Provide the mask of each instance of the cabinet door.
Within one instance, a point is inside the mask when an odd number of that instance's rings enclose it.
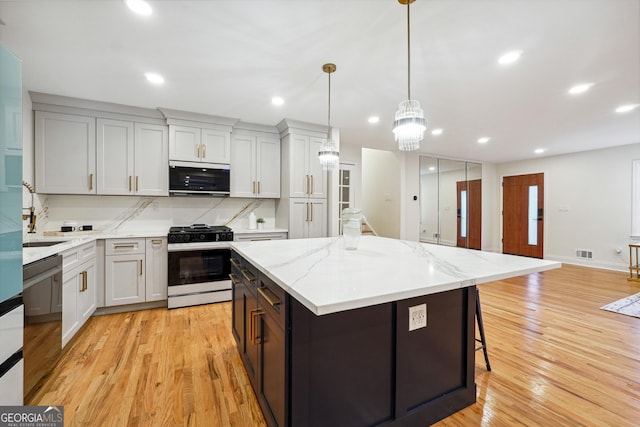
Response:
[[[80,322],[78,314],[78,298],[81,281],[78,270],[63,275],[62,292],[62,346],[64,347],[70,340],[79,328]]]
[[[146,282],[145,287],[146,301],[150,301],[167,300],[168,272],[168,264],[167,237],[163,238],[146,238],[146,251],[145,255],[146,261],[146,268],[145,275]]]
[[[109,195],[126,195],[134,193],[133,181],[134,177],[134,126],[133,122],[102,119],[97,119],[97,193]]]
[[[308,199],[290,199],[289,226],[289,239],[305,238],[308,234],[308,223],[310,215]]]
[[[309,143],[308,156],[308,172],[311,177],[311,185],[309,197],[316,198],[327,198],[327,173],[323,169],[320,163],[318,155],[322,145],[323,139],[315,137],[311,137]]]
[[[78,301],[78,316],[81,327],[95,311],[97,306],[96,271],[95,259],[83,265],[79,274]]]
[[[201,130],[197,128],[182,126],[172,125],[168,128],[170,133],[169,140],[169,157],[171,160],[190,161],[200,161],[201,153]]]
[[[134,166],[135,176],[133,185],[135,194],[141,195],[158,196],[168,196],[168,130],[166,126],[158,125],[135,123],[135,145]]]
[[[241,135],[234,135],[231,150],[231,162],[230,167],[231,171],[230,178],[230,197],[237,197],[252,198],[256,196],[257,187],[256,168],[256,148],[257,140],[255,136]]]
[[[290,160],[290,197],[308,197],[310,190],[310,180],[308,168],[308,155],[309,137],[301,135],[290,135]]]
[[[96,194],[96,118],[35,111],[35,161],[36,189],[37,193],[62,194]]]
[[[145,254],[129,254],[127,255],[114,255],[105,257],[105,302],[106,306],[112,306],[144,302],[146,297],[145,288],[145,270],[144,266]]]
[[[201,143],[202,145],[200,154],[201,156],[201,160],[205,162],[228,164],[230,163],[230,133],[226,132],[208,129],[202,129],[201,138]]]
[[[258,353],[259,347],[255,340],[258,333],[257,329],[260,325],[258,313],[257,297],[247,289],[243,292],[245,320],[245,334],[244,347],[242,353],[247,373],[254,387],[257,387],[258,371]]]
[[[242,353],[245,343],[245,315],[244,310],[245,290],[243,282],[239,278],[239,270],[232,265],[232,273],[230,276],[232,284],[232,331],[237,343],[238,349]]]
[[[277,324],[269,314],[260,315],[261,324],[260,365],[259,398],[264,402],[265,415],[275,421],[274,426],[285,426],[285,380],[285,349],[284,332]]]
[[[310,217],[308,223],[308,233],[306,237],[312,238],[319,237],[326,237],[327,232],[326,209],[326,203],[324,200],[310,199],[309,206]]]
[[[256,171],[256,178],[258,182],[258,192],[257,196],[261,198],[280,198],[280,142],[278,138],[258,137],[257,140]]]

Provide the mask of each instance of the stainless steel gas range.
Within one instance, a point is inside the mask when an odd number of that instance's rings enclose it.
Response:
[[[171,227],[168,236],[168,308],[173,308],[204,304],[231,300],[231,282],[229,278],[230,268],[230,243],[233,239],[233,231],[227,226],[211,226],[203,224],[194,224],[189,226]]]

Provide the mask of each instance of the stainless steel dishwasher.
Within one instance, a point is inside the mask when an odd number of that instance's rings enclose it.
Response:
[[[62,255],[54,255],[23,266],[24,335],[23,347],[24,367],[24,404],[29,406],[34,395],[51,372],[60,358],[62,345]]]

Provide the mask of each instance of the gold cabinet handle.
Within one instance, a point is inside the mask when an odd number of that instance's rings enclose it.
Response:
[[[256,181],[252,181],[252,194],[256,194]]]
[[[306,175],[305,190],[305,194],[309,194],[309,175]]]
[[[113,248],[116,249],[124,249],[128,248],[132,249],[136,247],[135,246],[134,244],[122,244],[118,245],[114,245]]]
[[[92,173],[90,174],[89,175],[89,190],[93,190],[93,180],[94,174]]]
[[[87,282],[87,273],[86,271],[82,271],[80,274],[82,278],[80,292],[83,292],[87,290],[88,289]]]
[[[235,274],[231,273],[229,274],[230,280],[231,280],[233,285],[236,286],[242,283],[240,279],[238,279],[238,278]]]
[[[241,269],[241,265],[240,264],[235,258],[231,258],[230,261],[232,265],[238,269]]]
[[[264,311],[260,309],[251,310],[251,314],[250,331],[251,341],[253,345],[257,345],[261,344],[262,340],[261,336],[258,333],[259,330],[258,325],[259,317],[264,314]]]
[[[309,203],[310,207],[310,222],[314,221],[313,220],[313,203]]]
[[[311,181],[309,194],[313,194],[314,188],[314,179],[313,175],[310,175],[310,181]]]
[[[139,261],[140,270],[139,275],[142,276],[143,274],[143,261],[141,258]]]
[[[258,181],[258,185],[257,183],[258,189],[257,194],[260,194],[261,192],[261,181]]]
[[[132,176],[129,176],[128,179],[129,192],[133,191],[132,190]]]
[[[281,302],[278,298],[276,294],[270,289],[266,287],[258,287],[258,292],[271,306],[275,307],[281,304]],[[267,291],[272,294],[272,296],[268,295]]]
[[[250,282],[254,282],[255,281],[255,277],[247,272],[247,270],[241,270],[241,273],[244,278],[248,281]]]
[[[200,144],[197,144],[196,147],[196,157],[198,158],[202,157],[200,155]]]
[[[135,191],[138,192],[139,190],[139,176],[136,176],[135,183]]]
[[[162,239],[153,239],[152,238],[151,243],[154,245],[162,244]]]
[[[204,144],[202,144],[202,158],[206,158],[206,145]]]

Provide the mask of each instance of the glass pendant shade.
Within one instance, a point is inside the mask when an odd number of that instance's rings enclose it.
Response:
[[[329,137],[324,141],[318,154],[320,162],[324,170],[331,170],[338,166],[339,160],[339,153],[336,145],[331,136],[331,132],[329,132]]]
[[[319,160],[324,170],[331,170],[336,168],[339,163],[339,154],[337,145],[333,139],[332,130],[330,122],[331,112],[331,73],[336,72],[336,65],[334,64],[328,63],[323,65],[323,71],[328,74],[328,79],[329,83],[328,88],[328,123],[327,127],[328,131],[327,139],[323,141],[319,153],[318,151]]]
[[[423,111],[420,107],[419,101],[415,100],[406,100],[401,102],[397,113],[396,111],[393,131],[395,136],[395,140],[398,144],[399,149],[403,151],[411,151],[419,149],[426,128]]]

